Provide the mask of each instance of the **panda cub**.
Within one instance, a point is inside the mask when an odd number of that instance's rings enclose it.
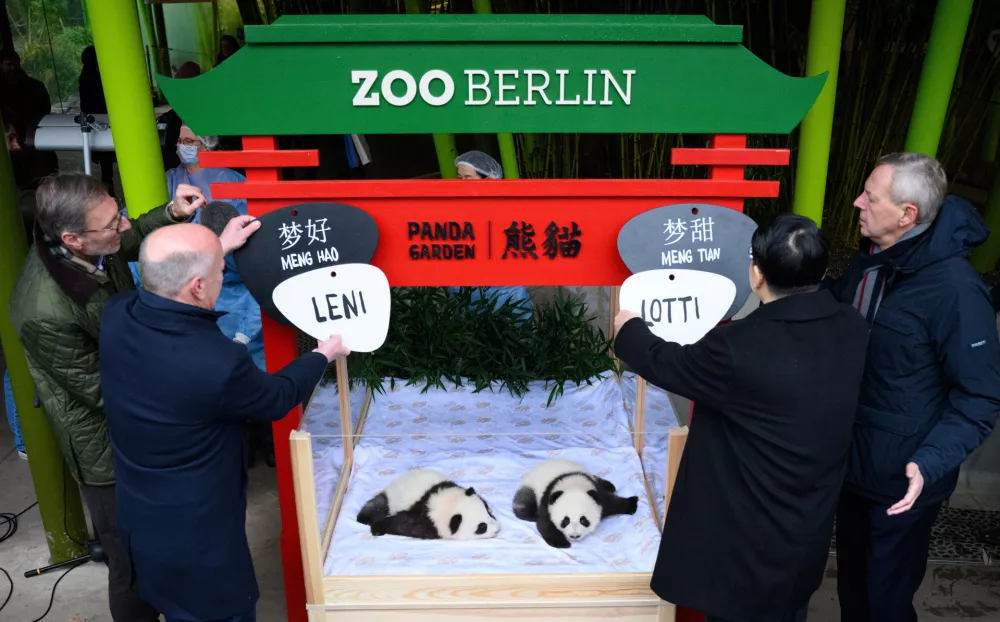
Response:
[[[370,526],[372,535],[377,536],[389,534],[422,539],[438,539],[461,540],[493,538],[498,534],[499,524],[486,503],[472,488],[463,488],[437,471],[422,468],[410,471],[396,478],[381,492],[367,502],[357,516],[358,522]]]
[[[596,529],[601,519],[614,515],[633,515],[638,509],[638,496],[623,498],[615,494],[616,488],[612,483],[592,475],[579,465],[567,460],[553,459],[540,463],[523,476],[513,502],[513,513],[521,520],[536,522],[540,534],[549,545],[556,548],[569,548],[572,542],[579,541]]]

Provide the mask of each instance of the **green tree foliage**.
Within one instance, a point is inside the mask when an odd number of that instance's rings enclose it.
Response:
[[[22,67],[31,76],[43,81],[55,106],[78,94],[77,80],[81,67],[80,54],[87,46],[92,44],[92,39],[84,18],[85,10],[82,0],[6,0],[16,50],[22,59]]]

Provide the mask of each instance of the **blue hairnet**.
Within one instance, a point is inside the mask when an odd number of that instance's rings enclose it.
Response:
[[[493,158],[487,154],[480,151],[469,151],[459,156],[455,161],[455,165],[465,164],[471,167],[481,175],[493,179],[499,179],[503,177],[503,173],[502,166]]]

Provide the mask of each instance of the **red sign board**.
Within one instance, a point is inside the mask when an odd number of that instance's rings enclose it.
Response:
[[[372,216],[378,227],[379,243],[371,263],[383,270],[392,286],[619,285],[631,274],[617,252],[618,231],[631,217],[659,206],[689,202],[709,202],[740,210],[744,196],[773,197],[778,194],[778,181],[704,180],[653,180],[395,181],[363,182],[256,182],[213,184],[213,199],[246,198],[252,215],[260,215],[289,204],[320,200],[357,206]]]

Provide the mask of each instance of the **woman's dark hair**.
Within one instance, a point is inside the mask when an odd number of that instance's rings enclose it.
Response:
[[[752,235],[752,263],[758,267],[772,293],[778,297],[815,290],[825,275],[829,259],[829,245],[821,230],[812,220],[802,216],[786,213],[778,216],[768,223],[759,227]]]
[[[96,70],[98,67],[98,62],[95,47],[92,45],[87,47],[82,51],[81,56],[82,69],[91,70]]]

